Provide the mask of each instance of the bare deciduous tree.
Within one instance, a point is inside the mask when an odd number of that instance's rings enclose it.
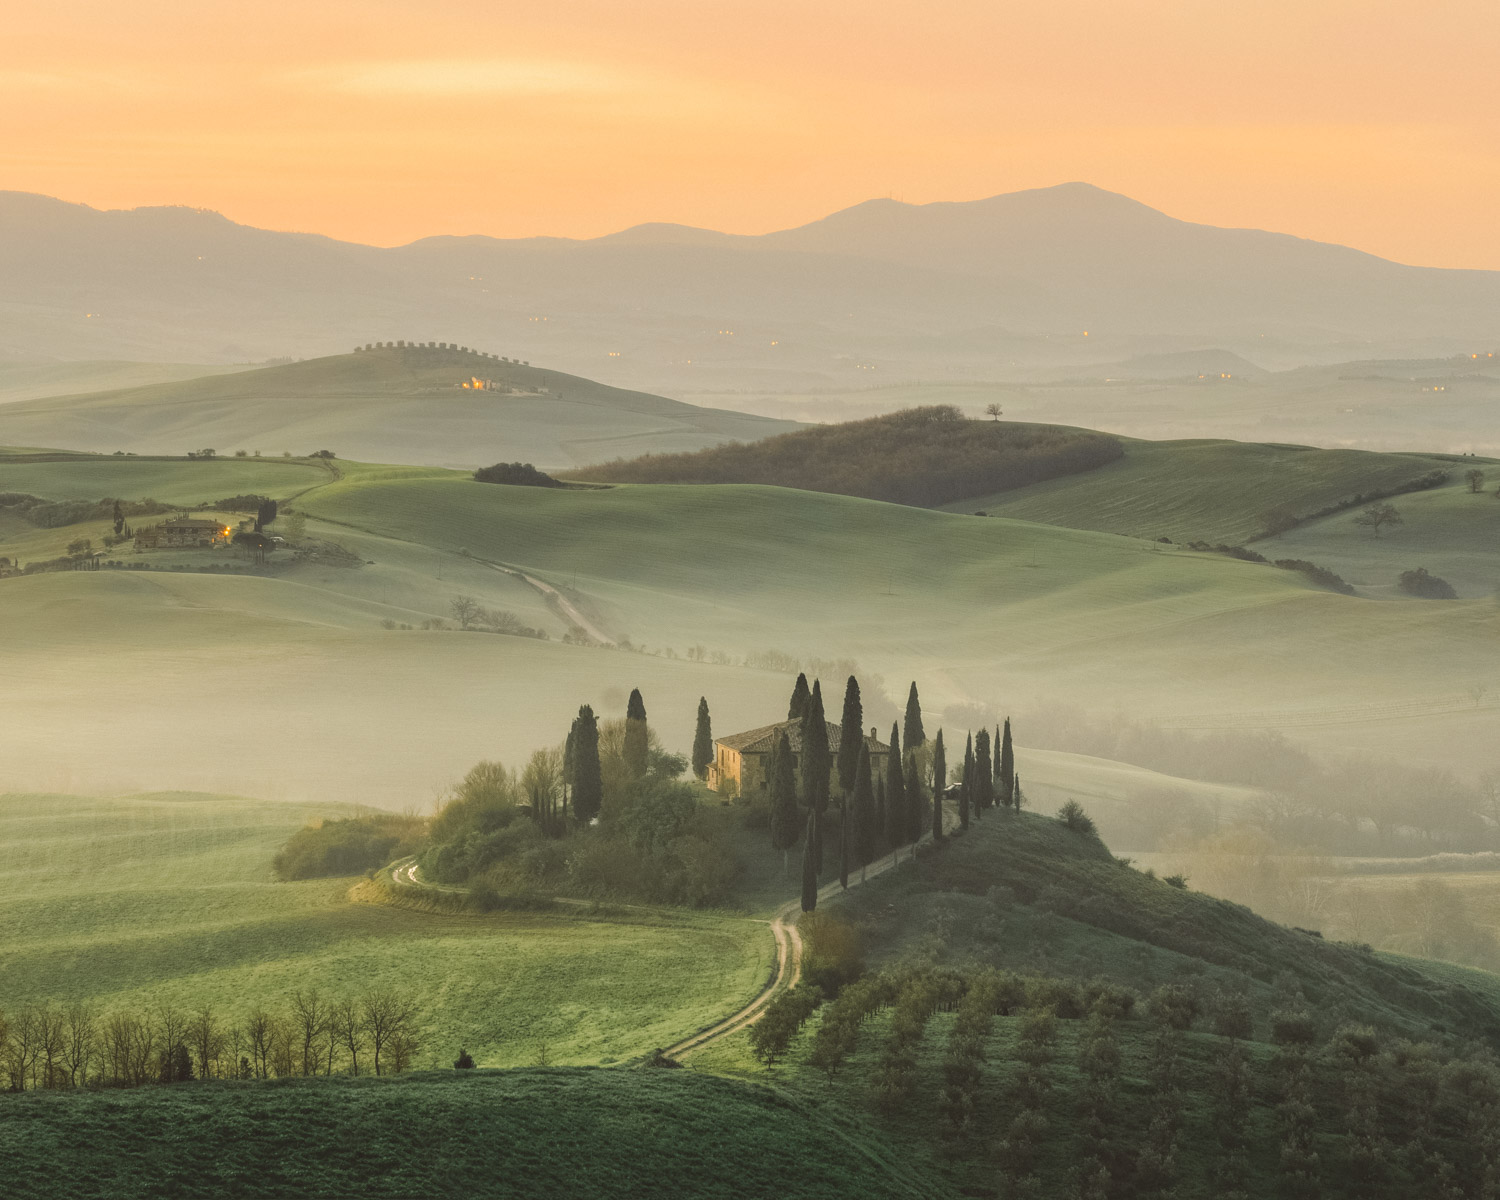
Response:
[[[474,598],[466,595],[455,595],[450,602],[450,611],[454,619],[459,623],[461,628],[465,630],[469,629],[479,615],[480,606]]]

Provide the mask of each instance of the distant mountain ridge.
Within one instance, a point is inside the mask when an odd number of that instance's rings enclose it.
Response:
[[[804,387],[867,378],[1004,378],[1007,367],[1112,361],[1215,344],[1267,367],[1354,357],[1438,355],[1491,346],[1500,307],[1500,272],[1409,267],[1341,246],[1256,230],[1225,229],[1178,220],[1131,199],[1078,182],[964,202],[868,201],[796,228],[750,237],[668,224],[645,224],[597,239],[435,237],[384,250],[311,234],[262,231],[198,209],[161,207],[107,212],[24,193],[0,192],[0,357],[117,358],[224,361],[339,352],[356,343],[412,336],[479,343],[615,383],[642,386]]]

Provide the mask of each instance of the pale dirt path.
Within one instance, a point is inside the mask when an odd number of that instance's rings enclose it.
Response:
[[[520,579],[546,597],[554,601],[567,619],[581,629],[593,640],[607,646],[616,646],[615,641],[607,635],[582,614],[572,602],[557,588],[519,569],[488,560],[481,560],[484,564],[500,572]]]

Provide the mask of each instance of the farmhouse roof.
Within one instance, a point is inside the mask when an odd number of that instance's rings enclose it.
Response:
[[[796,718],[744,732],[715,739],[718,744],[745,754],[769,754],[773,748],[777,738],[782,732],[786,732],[792,753],[800,753],[802,749],[802,722]],[[830,751],[836,755],[842,742],[842,730],[839,724],[829,722],[827,726]],[[865,740],[871,754],[889,754],[889,746],[873,736],[866,735]]]
[[[186,528],[219,529],[224,527],[219,521],[198,518],[178,517],[169,519],[164,522],[164,526],[181,529]]]

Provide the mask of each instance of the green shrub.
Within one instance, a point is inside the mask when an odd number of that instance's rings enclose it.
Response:
[[[864,954],[861,934],[856,926],[834,914],[821,909],[801,914],[797,927],[804,941],[803,975],[808,982],[819,987],[827,997],[835,997],[848,984],[860,978],[864,970]]]
[[[293,835],[273,859],[273,870],[282,881],[361,874],[414,852],[420,844],[425,822],[420,818],[395,814],[380,814],[368,816],[330,820],[306,826]]]
[[[1096,835],[1096,827],[1093,821],[1075,800],[1069,799],[1059,809],[1057,819],[1069,830],[1082,835],[1091,836]]]

